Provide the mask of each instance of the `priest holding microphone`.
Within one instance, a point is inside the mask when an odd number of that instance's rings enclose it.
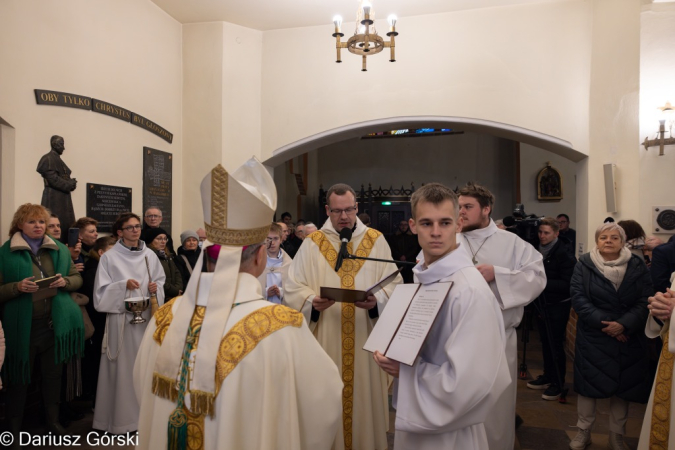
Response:
[[[381,233],[364,225],[357,217],[358,211],[355,191],[347,184],[336,184],[327,191],[326,208],[328,219],[320,230],[308,236],[296,255],[290,268],[288,285],[285,291],[286,301],[289,306],[304,313],[310,328],[322,347],[333,360],[339,369],[344,385],[342,399],[342,425],[336,438],[334,450],[384,450],[388,447],[386,435],[389,421],[388,402],[388,377],[376,364],[369,353],[361,349],[393,290],[402,280],[400,275],[382,290],[361,302],[351,303],[337,303],[333,300],[320,297],[321,287],[364,290],[396,271],[396,265],[388,263],[341,258],[342,238],[346,240],[347,252],[356,256],[391,260],[391,250]]]

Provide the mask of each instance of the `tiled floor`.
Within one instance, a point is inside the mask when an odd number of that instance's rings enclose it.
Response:
[[[516,450],[568,450],[569,441],[577,434],[576,424],[577,418],[576,408],[577,396],[573,389],[573,363],[568,359],[566,380],[568,389],[567,403],[563,404],[556,401],[546,401],[541,398],[542,391],[529,389],[526,385],[528,380],[518,380],[517,412],[525,420],[516,433]],[[596,421],[592,434],[592,443],[587,450],[607,449],[609,400],[598,401]],[[629,411],[625,440],[630,449],[636,449],[646,405],[631,403]],[[527,346],[527,366],[531,378],[535,378],[543,372],[543,365],[541,347],[538,336],[534,331]],[[519,339],[519,364],[522,360],[522,344]]]
[[[570,440],[576,435],[576,401],[577,397],[572,388],[572,364],[568,361],[567,385],[570,389],[567,404],[562,404],[556,401],[546,401],[541,399],[541,391],[531,390],[526,387],[527,380],[518,380],[517,411],[524,421],[516,433],[515,450],[567,450]],[[601,400],[598,404],[597,420],[592,436],[593,443],[587,450],[605,449],[607,445],[608,423],[608,400]],[[91,432],[91,425],[93,417],[89,403],[81,402],[74,405],[85,414],[85,418],[70,425],[67,430],[70,434],[82,436],[80,449],[97,449],[102,447],[87,443],[87,434]],[[630,449],[636,449],[646,405],[630,404],[626,441]],[[532,333],[527,349],[527,363],[529,373],[533,379],[542,372],[541,346],[536,333]],[[392,432],[388,434],[391,449],[393,448],[395,411],[391,409],[390,420],[390,428]],[[34,423],[29,430],[34,433],[40,433],[40,424]],[[109,446],[106,448],[133,449],[133,446]],[[519,364],[521,360],[522,352],[519,352]],[[58,449],[63,447],[42,447]],[[523,346],[519,340],[519,350]]]

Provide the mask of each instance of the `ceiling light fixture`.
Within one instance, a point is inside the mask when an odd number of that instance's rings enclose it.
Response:
[[[388,20],[390,28],[387,34],[391,40],[386,41],[378,35],[374,23],[374,14],[372,8],[372,4],[367,0],[360,0],[356,18],[356,29],[354,35],[349,38],[347,42],[341,42],[341,37],[345,36],[341,31],[342,17],[338,15],[333,18],[333,22],[335,26],[335,32],[331,35],[336,38],[337,63],[341,63],[341,49],[345,48],[350,52],[362,56],[362,71],[367,71],[366,62],[367,56],[379,53],[385,48],[390,48],[390,62],[395,62],[395,38],[398,34],[395,29],[397,19],[395,15],[389,15]]]

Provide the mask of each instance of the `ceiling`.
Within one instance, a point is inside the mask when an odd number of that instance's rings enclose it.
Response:
[[[332,24],[333,15],[340,14],[346,22],[353,21],[358,7],[358,0],[151,0],[180,23],[191,23],[223,21],[263,31],[277,29],[302,27]],[[371,0],[377,19],[384,19],[390,14],[395,14],[400,18],[419,15],[433,14],[461,10],[526,4],[560,2],[569,0]]]

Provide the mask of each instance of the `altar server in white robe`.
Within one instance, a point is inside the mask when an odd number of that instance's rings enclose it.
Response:
[[[315,337],[340,370],[344,384],[342,403],[342,424],[334,449],[383,450],[387,448],[386,434],[389,422],[388,389],[389,381],[386,374],[380,370],[368,353],[362,349],[367,338],[396,284],[403,282],[400,275],[389,285],[366,301],[353,303],[338,303],[319,296],[322,286],[349,289],[365,290],[396,270],[395,264],[381,262],[345,259],[337,273],[335,268],[341,243],[339,235],[344,228],[354,231],[347,247],[349,252],[358,256],[391,260],[391,251],[385,239],[380,232],[365,226],[357,217],[358,207],[354,190],[346,184],[336,184],[327,191],[326,212],[329,217],[321,229],[307,237],[295,256],[290,268],[285,300],[290,307],[305,313]]]
[[[469,256],[488,283],[502,310],[506,341],[505,351],[512,380],[511,386],[502,395],[486,420],[485,425],[490,450],[509,450],[514,447],[515,437],[515,414],[517,383],[517,341],[516,328],[521,322],[525,306],[537,298],[546,286],[546,277],[541,254],[531,245],[520,238],[515,234],[498,228],[490,217],[495,198],[487,188],[470,182],[459,193],[460,215],[463,221],[461,237],[457,239]]]
[[[458,200],[453,191],[438,183],[429,183],[416,191],[411,198],[412,214],[410,229],[417,235],[425,260],[413,269],[416,282],[426,285],[442,282],[452,282],[453,284],[418,357],[412,367],[389,359],[376,352],[373,359],[386,371],[397,379],[394,388],[394,405],[396,409],[395,450],[432,450],[443,449],[484,450],[488,448],[483,422],[500,395],[510,384],[511,378],[503,349],[505,336],[501,313],[493,294],[483,278],[456,240],[459,224]]]
[[[675,273],[671,277],[672,286],[663,293],[656,293],[654,297],[649,298],[650,315],[645,330],[647,336],[651,338],[661,337],[663,344],[657,372],[646,410],[637,450],[649,450],[654,449],[675,450],[675,396],[673,392],[675,388],[675,379],[672,375],[675,358],[675,332],[671,324],[671,318],[675,303],[675,285],[674,281]]]
[[[207,238],[196,266],[201,268],[205,257],[208,272],[194,272],[184,294],[160,308],[148,327],[135,364],[134,386],[141,405],[141,419],[139,425],[139,449],[183,449],[328,450],[333,443],[340,421],[342,384],[336,367],[312,336],[300,313],[285,306],[265,301],[258,277],[264,271],[267,260],[265,243],[276,206],[276,190],[272,179],[263,165],[253,158],[231,174],[218,164],[201,183],[201,189]]]
[[[94,306],[97,311],[107,314],[98,382],[96,404],[92,428],[118,434],[138,430],[139,405],[132,387],[133,381],[133,367],[142,338],[152,314],[150,307],[141,314],[146,323],[130,324],[133,314],[125,310],[125,299],[136,297],[147,297],[153,293],[157,295],[159,305],[163,304],[165,273],[155,253],[139,240],[141,231],[141,222],[139,217],[132,213],[122,213],[113,225],[113,232],[119,239],[115,245],[101,257],[96,276],[94,291]]]

